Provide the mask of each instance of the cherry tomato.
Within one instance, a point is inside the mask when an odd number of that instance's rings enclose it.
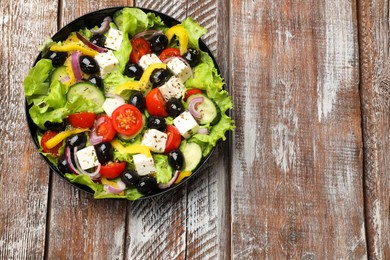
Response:
[[[149,43],[143,38],[136,38],[131,41],[132,49],[130,56],[130,62],[138,64],[140,59],[143,55],[152,53]]]
[[[167,48],[165,49],[160,53],[159,58],[162,62],[163,61],[171,57],[181,57],[180,54],[180,50],[176,48]]]
[[[142,128],[143,124],[143,120],[142,115],[139,109],[133,105],[129,104],[124,104],[115,109],[112,114],[112,122],[115,129],[119,133],[126,136],[130,136],[135,134]]]
[[[168,135],[166,143],[165,151],[163,152],[168,153],[171,151],[176,149],[180,146],[181,140],[181,135],[179,131],[176,127],[172,125],[168,125],[166,131],[167,135]]]
[[[41,139],[41,143],[42,149],[44,153],[50,153],[54,156],[58,156],[59,155],[58,151],[61,146],[62,146],[62,142],[50,149],[48,147],[47,149],[46,142],[58,134],[58,132],[50,130],[47,130],[43,135]]]
[[[187,100],[189,96],[196,94],[201,94],[203,93],[202,90],[193,88],[194,89],[188,89],[185,93],[184,101],[186,101]]]
[[[93,125],[96,118],[96,116],[94,113],[88,112],[80,112],[78,113],[73,114],[69,116],[68,116],[67,120],[73,127],[78,128],[91,128]]]
[[[121,175],[121,173],[125,170],[126,166],[126,162],[111,162],[105,165],[101,165],[100,174],[101,176],[106,178],[108,179],[112,179],[117,177]]]
[[[111,141],[114,137],[116,133],[115,127],[114,129],[110,116],[105,115],[98,118],[98,121],[102,121],[97,127],[96,132],[98,136],[102,136],[103,137],[102,142],[106,142]]]
[[[168,116],[168,114],[166,110],[166,103],[159,89],[158,88],[154,88],[147,94],[145,98],[145,102],[146,108],[150,115],[164,117]]]

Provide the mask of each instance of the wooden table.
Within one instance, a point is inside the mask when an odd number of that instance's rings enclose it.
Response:
[[[278,0],[131,1],[119,0],[102,1],[2,0],[0,4],[1,151],[0,156],[0,259],[287,259],[390,259],[390,45],[390,0],[330,0],[326,1]],[[185,186],[170,194],[139,202],[95,200],[89,195],[76,189],[51,172],[39,155],[30,138],[25,119],[23,80],[38,53],[37,46],[68,22],[85,13],[102,8],[123,5],[145,7],[164,12],[180,20],[190,15],[209,31],[204,39],[216,56],[235,104],[232,114],[238,127],[218,149],[204,172]]]

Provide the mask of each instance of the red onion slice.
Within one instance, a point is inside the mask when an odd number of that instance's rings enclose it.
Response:
[[[188,105],[188,110],[195,119],[200,119],[202,117],[201,113],[199,113],[196,109],[197,104],[201,103],[205,100],[204,99],[203,97],[196,97],[192,99],[191,99]]]
[[[107,49],[101,47],[91,42],[83,36],[80,33],[76,32],[76,35],[79,40],[80,40],[86,45],[90,48],[97,51],[97,52],[102,53],[107,52]]]
[[[189,69],[190,67],[191,74],[191,78],[195,77],[194,76],[193,70],[189,63],[183,58],[179,56],[174,56],[170,57],[162,61],[163,63],[168,64],[168,62],[169,62],[174,59],[178,59],[182,61]]]
[[[97,130],[99,126],[100,125],[105,121],[104,117],[99,117],[95,122],[91,130],[90,135],[90,142],[93,146],[94,145],[101,143],[103,140],[103,136],[99,136],[97,133]]]
[[[198,134],[200,134],[207,135],[209,132],[208,128],[204,128],[200,127],[198,129]]]
[[[88,175],[92,180],[100,177],[100,172],[101,164],[99,163],[93,172],[88,172],[82,169],[78,160],[76,153],[77,151],[77,147],[75,147],[74,150],[74,160],[76,163],[77,170],[82,174]]]
[[[110,23],[112,22],[112,18],[109,16],[108,16],[104,18],[103,22],[102,22],[100,27],[96,30],[97,29],[93,29],[90,31],[94,34],[103,34],[107,32],[108,31],[110,27]]]
[[[79,173],[76,168],[73,164],[71,157],[71,152],[69,146],[66,146],[65,151],[65,158],[69,167],[69,168],[74,174],[79,175]]]
[[[177,179],[179,175],[180,172],[179,171],[175,171],[175,172],[173,176],[169,182],[165,184],[162,184],[162,183],[158,185],[160,189],[166,189],[170,187]]]
[[[77,51],[76,51],[71,54],[71,62],[72,70],[74,74],[76,82],[77,82],[81,81],[82,77],[82,74],[79,63],[79,59],[81,55],[81,53]]]
[[[145,39],[145,40],[149,40],[154,36],[160,34],[162,34],[162,31],[156,30],[145,30],[147,31],[143,31],[136,34],[132,39],[141,38],[141,37]]]
[[[105,184],[104,187],[104,188],[107,192],[117,194],[125,190],[126,186],[124,182],[121,180],[119,180],[115,183],[119,186],[118,187],[114,187],[110,185]]]

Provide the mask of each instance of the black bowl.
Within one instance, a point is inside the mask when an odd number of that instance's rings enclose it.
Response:
[[[84,27],[91,28],[101,24],[105,17],[109,16],[113,17],[115,12],[126,7],[114,7],[112,8],[103,9],[86,14],[72,21],[57,32],[52,38],[56,42],[65,40],[71,32],[76,31]],[[207,161],[213,153],[215,148],[213,148],[209,155],[203,159],[194,172],[187,178],[180,183],[167,189],[162,190],[159,192],[139,198],[138,200],[152,197],[166,193],[181,186],[190,179],[199,174]],[[59,169],[44,156],[41,154],[42,158],[45,160],[52,170],[68,183],[88,193],[93,194],[94,192],[87,186],[70,182]],[[36,134],[38,130],[37,126],[33,122],[29,114],[29,107],[26,99],[25,104],[25,110],[29,129],[32,138],[38,150],[40,146]],[[146,13],[152,12],[161,17],[167,26],[171,27],[176,24],[181,23],[172,17],[154,10],[139,8]],[[199,40],[199,46],[201,50],[208,53],[213,60],[218,73],[221,74],[220,69],[212,53],[205,43],[201,40]],[[35,61],[34,66],[42,57],[42,51]]]

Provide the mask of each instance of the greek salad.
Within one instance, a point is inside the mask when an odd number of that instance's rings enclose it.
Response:
[[[101,23],[92,28],[83,28],[70,34],[65,40],[56,42],[51,39],[47,40],[41,50],[41,56],[24,80],[24,87],[30,120],[36,125],[36,139],[40,151],[70,182],[88,186],[94,193],[94,198],[122,198],[133,200],[158,193],[178,184],[191,175],[210,153],[220,139],[225,140],[226,132],[234,129],[234,121],[226,114],[233,106],[231,98],[223,88],[224,82],[209,54],[200,49],[198,39],[208,31],[189,18],[174,26],[167,26],[161,17],[151,12],[147,13],[140,9],[126,7],[105,18]]]

